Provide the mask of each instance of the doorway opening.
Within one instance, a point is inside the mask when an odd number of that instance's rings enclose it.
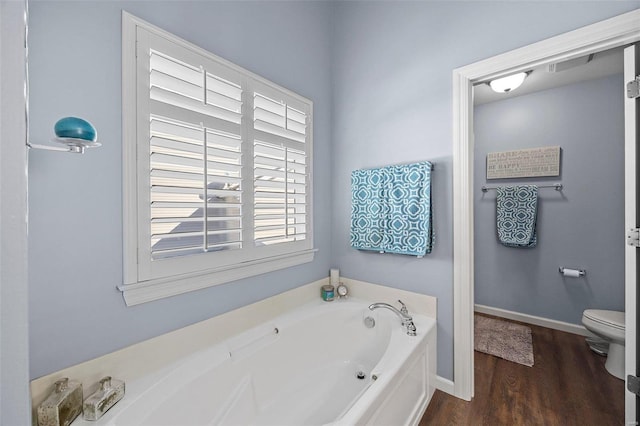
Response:
[[[637,24],[640,19],[640,9],[598,23],[457,69],[453,71],[453,111],[454,115],[453,142],[454,234],[454,395],[470,401],[474,393],[473,328],[474,298],[474,226],[473,193],[474,189],[473,166],[473,85],[520,72],[525,72],[535,67],[574,59],[613,48],[632,44],[640,40],[640,28]],[[635,356],[635,309],[630,313],[628,308],[626,333],[634,335],[631,343],[627,336],[627,349],[632,344]],[[626,392],[626,419],[635,421],[635,399]],[[635,288],[631,296],[626,283],[626,299],[633,297],[635,307]],[[636,365],[627,365],[634,370]]]
[[[475,248],[474,295],[475,311],[474,350],[475,397],[472,406],[483,405],[500,388],[504,403],[535,423],[553,423],[562,413],[571,412],[578,423],[621,423],[624,416],[624,382],[607,372],[603,361],[623,359],[620,350],[607,358],[590,352],[584,337],[589,334],[580,321],[585,310],[596,309],[623,315],[624,309],[624,156],[623,47],[578,58],[531,69],[521,86],[505,93],[497,93],[484,83],[474,85],[474,240]],[[509,244],[526,231],[529,235],[526,244]],[[527,389],[526,398],[520,393],[506,391],[512,387]],[[577,400],[585,404],[593,410],[576,409]],[[609,351],[608,341],[598,340],[603,343],[601,351]],[[523,218],[514,217],[515,204]],[[576,374],[576,371],[592,371],[589,375]],[[497,416],[494,421],[499,424],[503,419]],[[573,397],[562,398],[564,391]]]

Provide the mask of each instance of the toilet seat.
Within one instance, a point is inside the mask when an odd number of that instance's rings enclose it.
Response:
[[[583,316],[594,322],[619,330],[624,331],[625,329],[625,312],[615,311],[590,309],[583,312]]]

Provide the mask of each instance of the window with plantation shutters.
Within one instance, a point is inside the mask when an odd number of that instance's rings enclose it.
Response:
[[[307,262],[313,259],[311,223],[312,105],[310,101],[128,14],[123,14],[123,79],[125,284],[121,287],[128,305],[135,304]]]

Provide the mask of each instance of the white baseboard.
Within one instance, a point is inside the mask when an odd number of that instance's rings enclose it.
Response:
[[[570,333],[585,336],[593,336],[582,325],[574,324],[540,317],[511,311],[487,306],[483,305],[475,304],[474,307],[475,312],[477,312],[517,321],[525,323],[544,327]]]
[[[437,375],[436,377],[435,384],[436,389],[440,390],[450,395],[455,396],[454,393],[454,382],[450,380]]]

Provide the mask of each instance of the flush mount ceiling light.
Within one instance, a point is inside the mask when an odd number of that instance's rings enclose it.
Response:
[[[509,92],[519,87],[524,81],[527,76],[530,72],[520,72],[522,73],[515,74],[505,77],[493,80],[488,83],[491,88],[494,92],[500,93],[504,93]]]

